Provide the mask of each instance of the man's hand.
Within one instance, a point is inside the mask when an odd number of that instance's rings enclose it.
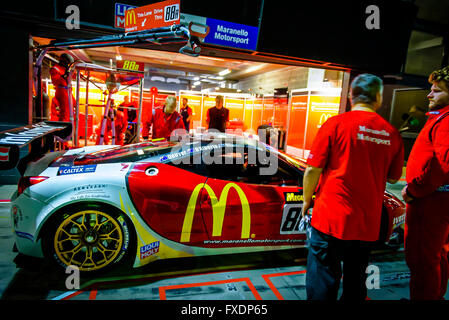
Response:
[[[311,166],[308,166],[305,171],[303,181],[303,194],[304,200],[303,204],[302,217],[304,217],[310,207],[312,202],[312,198],[319,181],[323,168],[319,168]]]
[[[301,213],[303,219],[304,217],[307,213],[310,208],[310,204],[311,205],[309,202],[303,202],[302,212]]]
[[[402,196],[403,200],[407,203],[409,203],[414,200],[414,198],[410,196],[407,192],[407,186],[405,186],[402,190]]]

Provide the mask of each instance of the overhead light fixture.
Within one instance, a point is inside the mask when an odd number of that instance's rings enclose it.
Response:
[[[246,70],[247,73],[253,72],[258,70],[262,68],[265,65],[261,64],[258,64],[260,65],[255,65],[250,67],[247,69]]]
[[[197,81],[192,84],[195,86],[197,86],[201,84],[201,81]]]
[[[224,70],[223,70],[217,74],[221,75],[219,76],[224,76],[232,72],[231,71],[230,69],[226,69]]]

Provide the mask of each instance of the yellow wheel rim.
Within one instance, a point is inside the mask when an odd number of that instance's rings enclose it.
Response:
[[[123,244],[123,233],[121,227],[115,219],[106,213],[94,210],[84,210],[76,213],[65,218],[56,231],[54,238],[54,247],[57,257],[67,266],[72,265],[76,266],[82,271],[91,271],[103,268],[110,264],[117,256],[120,252]]]

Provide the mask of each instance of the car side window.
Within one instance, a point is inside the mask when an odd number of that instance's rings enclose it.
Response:
[[[192,155],[192,154],[177,160],[176,162],[170,161],[165,164],[167,164],[196,174],[204,176],[207,176],[208,172],[208,171],[206,167],[201,158],[201,154],[196,154]]]
[[[248,150],[237,150],[229,151],[223,150],[222,154],[215,156],[215,163],[207,165],[208,171],[208,175],[212,178],[252,184],[258,184],[282,186],[298,186],[303,184],[299,174],[285,162],[278,158],[277,167],[274,173],[270,175],[261,175],[261,170],[265,165],[256,161],[256,163],[252,163],[248,158]]]

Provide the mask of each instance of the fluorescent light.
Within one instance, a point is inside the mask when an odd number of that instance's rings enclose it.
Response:
[[[259,64],[259,65],[252,66],[247,69],[246,70],[247,73],[256,71],[260,69],[264,66],[263,64]]]
[[[223,76],[228,74],[232,72],[231,71],[230,69],[226,69],[218,73],[220,76]]]

